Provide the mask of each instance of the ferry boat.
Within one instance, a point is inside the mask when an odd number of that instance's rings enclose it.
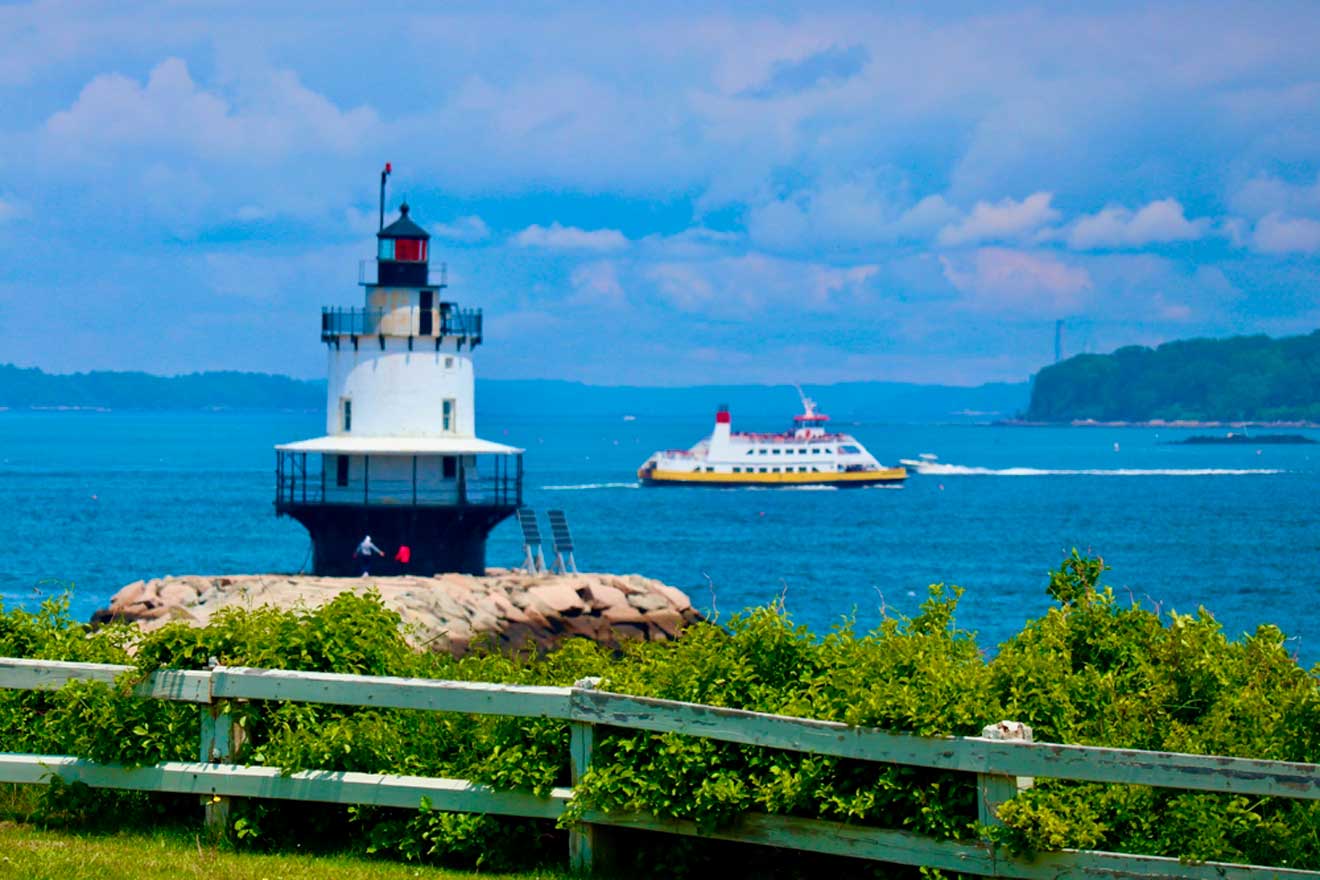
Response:
[[[782,433],[733,433],[729,408],[723,407],[717,412],[713,433],[688,450],[662,450],[651,455],[636,473],[644,486],[700,485],[707,486],[820,486],[859,487],[881,484],[900,484],[908,477],[905,468],[882,466],[852,435],[827,431],[828,416],[816,411],[815,402],[801,394],[804,412],[794,417],[792,429]]]

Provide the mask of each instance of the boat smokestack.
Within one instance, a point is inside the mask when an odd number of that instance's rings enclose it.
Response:
[[[731,433],[731,416],[727,406],[721,406],[717,412],[714,430],[711,437],[710,443],[711,451],[727,449],[729,445]]]

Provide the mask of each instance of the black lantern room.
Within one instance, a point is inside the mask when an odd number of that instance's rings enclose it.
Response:
[[[377,284],[384,286],[393,285],[417,287],[425,287],[428,283],[428,252],[429,234],[409,217],[409,206],[405,203],[400,206],[400,217],[378,232],[378,273]]]

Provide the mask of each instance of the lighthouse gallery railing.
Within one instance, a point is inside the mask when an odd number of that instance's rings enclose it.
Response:
[[[388,316],[393,323],[405,311],[412,314],[399,321],[411,329],[407,335],[444,337],[451,336],[471,341],[474,346],[483,340],[483,316],[480,309],[462,309],[443,304],[430,310],[429,320],[423,320],[422,310],[417,307],[390,310],[323,307],[321,319],[321,333],[323,341],[345,336],[356,337],[379,335],[399,335],[393,327],[382,332]]]
[[[277,507],[296,505],[459,506],[517,507],[522,505],[522,455],[486,455],[468,456],[474,463],[464,466],[456,460],[452,476],[438,478],[419,469],[420,456],[352,456],[363,465],[342,482],[333,464],[337,455],[277,450]],[[410,464],[411,476],[372,476],[372,461],[379,463],[385,457],[395,464],[402,460]],[[391,469],[397,475],[398,467]]]

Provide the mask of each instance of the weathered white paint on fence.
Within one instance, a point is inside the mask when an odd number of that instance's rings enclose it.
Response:
[[[983,819],[1019,785],[1013,778],[1044,776],[1076,780],[1320,800],[1320,765],[1029,742],[1000,742],[981,737],[919,737],[822,721],[601,692],[585,680],[574,689],[219,667],[209,671],[158,671],[133,687],[137,696],[212,704],[203,708],[200,764],[171,763],[139,768],[104,766],[64,756],[0,755],[0,782],[41,783],[53,776],[94,786],[227,797],[258,797],[415,808],[427,797],[435,809],[544,818],[560,817],[573,789],[557,788],[546,799],[524,792],[501,792],[463,780],[317,771],[286,774],[278,769],[217,763],[233,760],[237,739],[224,703],[230,699],[296,700],[344,705],[552,718],[569,721],[572,780],[576,785],[590,763],[600,726],[700,736],[735,743],[904,765],[974,773],[997,784],[981,798]],[[1320,877],[1320,872],[1207,863],[1186,865],[1173,859],[1110,853],[1064,851],[1028,860],[995,850],[988,843],[936,840],[898,831],[755,813],[710,837],[1028,880],[1115,876],[1183,878]],[[0,688],[52,691],[75,679],[113,683],[131,667],[0,658]],[[575,869],[598,863],[601,848],[592,827],[612,826],[697,835],[693,822],[592,812],[571,837]]]
[[[1002,824],[998,814],[999,807],[1013,798],[1021,791],[1032,786],[1035,781],[1030,777],[1019,777],[982,773],[977,775],[978,821],[987,827]],[[982,734],[983,739],[1011,742],[1021,744],[1033,742],[1033,728],[1019,722],[1002,721],[996,724],[984,726]]]
[[[839,723],[588,690],[575,690],[572,695],[572,718],[625,728],[693,735],[735,743],[850,758],[974,772],[985,770],[984,756],[978,752],[980,740],[954,737],[922,737],[851,726]]]
[[[224,701],[218,701],[201,707],[199,762],[234,764],[241,743],[242,729],[235,721],[230,704]],[[227,797],[211,796],[204,799],[205,824],[209,832],[217,836],[227,832],[232,801]]]
[[[143,768],[99,764],[65,756],[0,754],[0,783],[46,783],[53,775],[67,782],[80,782],[91,787],[233,797],[251,797],[417,809],[427,797],[435,810],[485,813],[547,819],[558,818],[572,793],[570,788],[557,788],[544,798],[525,792],[500,791],[464,780],[353,772],[303,771],[286,774],[278,768],[179,762],[168,762]]]
[[[1217,756],[1038,743],[1001,742],[978,737],[921,737],[816,720],[576,689],[572,696],[572,718],[626,728],[686,734],[742,744],[912,766],[1015,777],[1049,777],[1120,784],[1135,784],[1184,789],[1320,800],[1320,765]]]
[[[1019,776],[1037,776],[1106,783],[1129,784],[1214,792],[1320,800],[1320,765],[1242,758],[1041,743],[1021,744],[987,742],[981,747],[988,772]]]
[[[133,670],[130,666],[10,658],[0,658],[0,689],[35,690],[58,690],[71,680],[97,681],[112,685],[123,673]],[[209,703],[210,673],[201,671],[162,670],[152,674],[134,687],[134,695],[175,701]]]
[[[512,716],[568,719],[570,688],[354,675],[255,669],[239,667],[218,667],[212,674],[211,694],[215,698],[306,701],[333,704]]]
[[[605,860],[596,826],[584,822],[571,829],[569,835],[569,861],[571,869],[578,872],[587,872],[602,867]],[[595,724],[575,721],[570,723],[570,770],[572,784],[575,790],[591,765],[594,756],[596,733]],[[592,690],[600,683],[600,678],[590,677],[575,682],[574,689]]]
[[[699,830],[694,822],[636,814],[619,814],[589,811],[583,817],[596,824],[754,844],[976,874],[1025,880],[1057,880],[1092,877],[1186,878],[1192,880],[1261,880],[1265,878],[1320,878],[1317,872],[1211,862],[1185,863],[1173,858],[1071,850],[1028,858],[1013,855],[983,842],[938,840],[906,832],[852,825],[844,823],[756,813],[746,815],[731,827],[712,831]]]

